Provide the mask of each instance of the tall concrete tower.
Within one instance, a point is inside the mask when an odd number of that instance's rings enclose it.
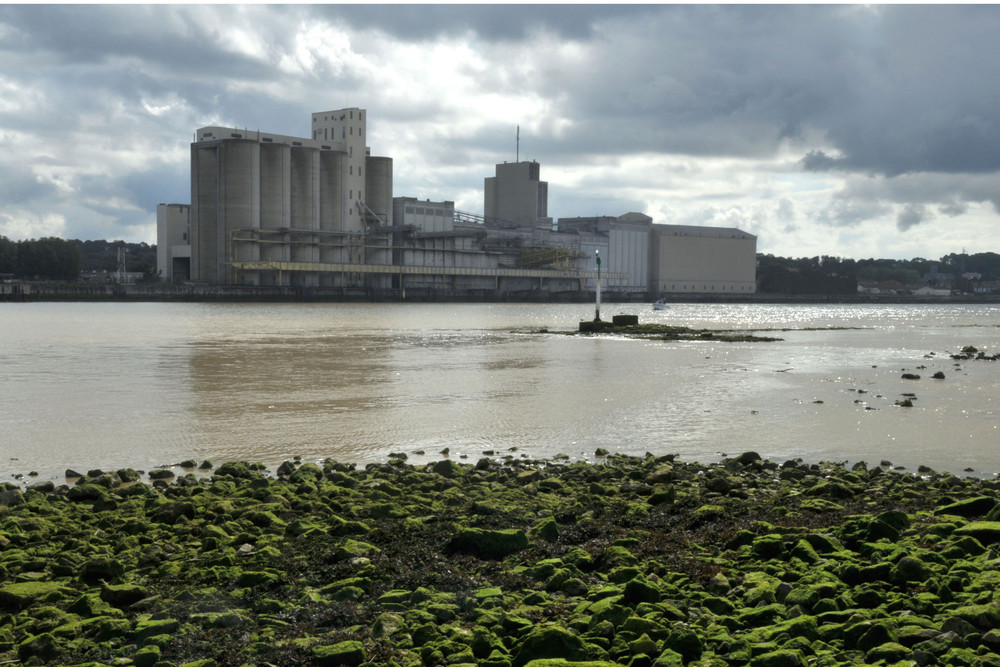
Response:
[[[548,182],[540,181],[540,163],[524,161],[521,162],[497,164],[495,177],[486,177],[484,185],[484,214],[486,218],[493,218],[514,223],[520,226],[532,227],[540,223],[552,223],[547,213]]]
[[[364,232],[364,212],[362,204],[365,200],[366,143],[366,110],[358,108],[347,108],[338,110],[312,113],[313,140],[336,142],[346,154],[340,167],[343,171],[339,181],[343,189],[342,198],[344,228],[339,231]]]

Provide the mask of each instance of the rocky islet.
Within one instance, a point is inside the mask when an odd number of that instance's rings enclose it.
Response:
[[[401,455],[361,468],[333,461],[283,464],[273,476],[260,464],[232,463],[179,476],[157,475],[147,483],[135,470],[91,471],[71,484],[36,483],[23,490],[7,483],[0,492],[0,663],[79,665],[471,665],[506,667],[569,665],[756,665],[1000,665],[1000,507],[998,482],[924,470],[916,475],[890,470],[891,464],[772,462],[750,451],[717,464],[683,463],[670,456],[603,456],[599,464],[492,457],[468,465],[447,459],[414,467]]]

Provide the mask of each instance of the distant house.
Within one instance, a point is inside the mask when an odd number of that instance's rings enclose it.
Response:
[[[947,289],[941,289],[928,286],[924,286],[915,291],[914,294],[921,296],[949,296],[951,292]]]
[[[975,293],[991,293],[1000,292],[1000,281],[981,281],[975,289]]]

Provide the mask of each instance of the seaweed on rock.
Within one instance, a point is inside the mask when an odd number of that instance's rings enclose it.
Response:
[[[399,457],[363,468],[333,462],[284,465],[276,479],[256,464],[226,463],[204,478],[186,474],[170,483],[114,482],[34,489],[0,508],[0,661],[40,665],[91,664],[277,664],[478,665],[633,664],[863,664],[867,661],[1000,665],[998,483],[925,471],[921,477],[835,463],[769,462],[750,452],[714,465],[680,463],[672,456],[606,456],[600,465],[518,460],[412,466]]]

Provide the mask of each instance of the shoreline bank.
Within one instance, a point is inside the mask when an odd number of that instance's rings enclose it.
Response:
[[[532,291],[430,289],[386,289],[295,287],[181,285],[141,285],[45,283],[22,283],[18,290],[0,291],[0,302],[31,302],[70,301],[89,302],[290,302],[341,303],[567,303],[592,303],[596,295],[591,291],[558,292]],[[766,293],[740,294],[689,293],[685,292],[656,294],[604,291],[602,296],[605,304],[651,303],[662,297],[666,303],[745,303],[802,305],[823,304],[1000,304],[1000,294],[961,294],[945,296],[878,294],[859,294],[839,295],[817,294],[806,295]]]
[[[924,471],[919,476],[862,464],[770,462],[748,452],[715,464],[680,463],[672,456],[607,456],[601,465],[517,459],[460,464],[447,459],[412,466],[402,453],[369,465],[285,462],[271,477],[263,466],[231,462],[206,472],[143,481],[129,470],[95,474],[69,486],[43,482],[25,490],[4,485],[0,495],[0,660],[27,664],[214,665],[270,664],[487,665],[494,667],[542,667],[560,659],[594,665],[839,665],[896,663],[1000,665],[1000,520],[1000,482]]]

